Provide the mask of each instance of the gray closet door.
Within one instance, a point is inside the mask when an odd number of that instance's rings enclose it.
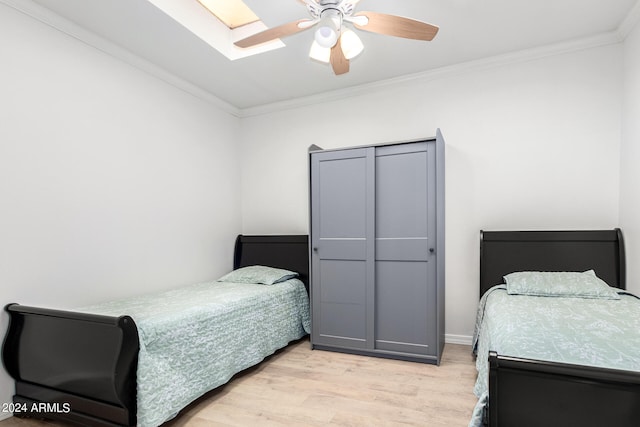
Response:
[[[436,213],[435,160],[434,145],[423,142],[376,148],[375,161],[376,174],[375,195],[376,204],[375,241],[375,349],[427,355],[437,355],[436,265],[435,260]]]
[[[312,328],[313,342],[317,344],[362,349],[373,348],[373,332],[371,326],[373,322],[373,287],[374,264],[373,260],[374,242],[374,175],[375,159],[373,147],[312,154],[311,160],[311,224],[313,231],[311,240],[313,321]]]

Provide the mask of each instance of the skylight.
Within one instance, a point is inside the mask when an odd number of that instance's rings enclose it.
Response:
[[[241,58],[283,47],[284,43],[279,40],[263,44],[254,48],[241,49],[232,44],[234,42],[266,29],[265,25],[249,8],[242,0],[147,0],[232,61]]]
[[[259,17],[241,0],[198,0],[202,5],[212,13],[229,28],[232,29],[258,21],[259,21]]]

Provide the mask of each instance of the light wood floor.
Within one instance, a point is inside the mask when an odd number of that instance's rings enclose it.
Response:
[[[162,427],[238,426],[262,427],[267,426],[446,426],[451,427],[468,425],[476,399],[472,392],[476,376],[474,363],[469,346],[446,344],[441,366],[337,353],[310,349],[308,339],[303,339],[278,352],[259,365],[236,376],[230,383],[207,394],[181,412],[178,417]],[[0,427],[64,426],[58,423],[11,418],[0,423]]]

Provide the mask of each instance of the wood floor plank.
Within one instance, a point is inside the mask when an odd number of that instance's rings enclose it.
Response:
[[[441,366],[324,351],[312,350],[307,338],[286,347],[260,364],[237,375],[227,384],[205,395],[187,407],[173,420],[169,421],[162,427],[215,427],[350,426],[406,427],[411,426],[468,426],[476,399],[472,392],[476,376],[475,365],[469,346],[446,344]],[[10,418],[0,422],[0,427],[43,427],[63,426],[67,424]]]

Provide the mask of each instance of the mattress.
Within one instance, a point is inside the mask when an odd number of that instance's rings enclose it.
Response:
[[[477,355],[476,364],[478,375],[474,390],[475,395],[479,398],[470,426],[480,426],[482,421],[482,412],[488,401],[488,361],[489,351],[494,351],[501,355],[581,365],[635,371],[640,371],[640,299],[631,294],[620,291],[620,300],[516,295],[508,295],[504,284],[489,289],[481,299],[478,310],[473,342],[474,351]]]
[[[227,382],[235,374],[258,363],[278,349],[310,332],[309,298],[303,283],[296,278],[272,285],[262,285],[242,283],[210,282],[187,286],[159,293],[82,308],[78,311],[113,316],[130,315],[137,325],[140,344],[137,373],[137,422],[140,427],[155,427],[176,416],[179,411],[206,392]]]

